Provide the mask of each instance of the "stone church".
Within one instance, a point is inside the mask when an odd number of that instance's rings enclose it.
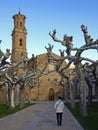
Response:
[[[50,74],[41,76],[39,79],[39,84],[32,88],[31,94],[30,97],[32,100],[39,101],[48,101],[55,100],[57,99],[59,95],[63,97],[65,96],[65,92],[66,94],[66,96],[69,97],[69,88],[66,80],[65,83],[66,83],[65,87],[61,86],[60,85],[59,83],[61,79],[60,75],[56,72],[55,71],[51,73]],[[28,53],[29,53],[26,47],[27,45],[27,41],[26,43],[27,37],[27,30],[25,25],[26,17],[26,16],[22,14],[20,12],[14,15],[13,14],[14,26],[12,32],[12,49],[11,62],[13,63],[17,62],[22,58],[20,57],[24,56],[28,58]],[[47,53],[42,54],[38,55],[37,56],[37,62],[40,62],[39,67],[40,68],[44,68],[45,64],[48,63]],[[6,102],[6,98],[5,91],[4,89],[0,89],[0,103],[2,103]],[[54,66],[50,64],[48,64],[47,67],[47,71],[50,71],[54,69]],[[25,92],[25,99],[29,98],[28,97],[29,90],[28,87],[26,87]],[[75,70],[74,69],[73,67],[66,70],[66,73],[68,73]],[[52,52],[53,57],[57,58],[61,58],[59,56],[53,53]],[[62,66],[63,68],[66,64],[66,61],[65,63],[64,61]],[[32,50],[33,53],[34,46],[31,48]],[[77,90],[77,89],[78,88],[74,89]],[[77,93],[76,91],[75,93]],[[66,92],[65,91],[66,89]]]
[[[57,99],[58,96],[61,95],[63,96],[64,92],[63,94],[63,90],[64,88],[63,87],[58,85],[55,81],[60,81],[60,77],[61,78],[58,73],[54,72],[53,73],[46,75],[43,76],[39,78],[39,82],[40,84],[32,89],[31,98],[33,100],[53,100]],[[21,56],[25,56],[28,57],[28,53],[26,48],[27,42],[26,44],[27,34],[27,30],[25,24],[26,16],[22,14],[19,11],[19,13],[14,15],[13,17],[14,21],[14,27],[12,33],[12,53],[11,62],[16,62],[21,59]],[[43,54],[41,54],[37,56],[38,63],[39,61],[40,63],[40,67],[43,67],[46,62],[48,62],[47,59],[47,53]],[[48,65],[48,70],[54,69],[52,65]],[[28,89],[26,89],[25,94],[25,98],[27,98],[28,93]],[[60,57],[55,54],[52,54],[56,57]],[[33,45],[32,52],[34,48],[34,47]]]
[[[59,74],[55,72],[49,74],[48,75],[44,75],[39,78],[39,84],[35,87],[32,88],[31,97],[32,100],[38,101],[55,100],[56,100],[59,95],[63,96],[64,97],[65,92],[65,88],[61,87],[59,83],[61,78]],[[14,21],[14,26],[12,32],[12,52],[11,61],[12,63],[17,62],[21,59],[22,56],[28,57],[28,52],[26,47],[27,45],[27,41],[26,43],[27,37],[27,30],[25,24],[26,16],[22,14],[19,11],[19,13],[14,15],[13,17]],[[43,68],[48,59],[47,58],[47,53],[45,53],[37,56],[37,61],[41,63],[40,64],[39,67]],[[2,103],[6,102],[6,99],[5,90],[1,88],[0,91],[0,103]],[[47,70],[50,71],[54,69],[54,66],[50,64],[47,65]],[[28,93],[29,91],[27,87],[26,86],[25,93],[25,99],[29,98],[28,97]],[[66,88],[67,98],[69,95],[69,88],[67,82],[66,84]],[[66,70],[66,74],[68,72],[74,71],[74,68],[68,68],[70,69]],[[75,88],[74,87],[76,98],[78,94],[79,93],[77,88]],[[59,56],[55,54],[52,54],[55,58],[59,58]],[[64,62],[63,65],[64,67],[66,64],[66,62]],[[34,46],[31,48],[32,50],[33,53]],[[74,86],[76,87],[76,85]]]

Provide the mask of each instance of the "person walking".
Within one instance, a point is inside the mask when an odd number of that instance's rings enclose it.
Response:
[[[62,98],[63,97],[59,96],[57,101],[55,103],[54,107],[56,111],[56,115],[57,123],[58,126],[62,126],[62,117],[64,108],[64,104],[62,100]]]

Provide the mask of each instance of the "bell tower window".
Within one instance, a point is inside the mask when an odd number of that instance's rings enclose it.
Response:
[[[22,27],[22,22],[20,22],[20,27]]]
[[[22,46],[22,39],[19,40],[19,45]]]
[[[17,28],[18,26],[18,21],[17,23]]]

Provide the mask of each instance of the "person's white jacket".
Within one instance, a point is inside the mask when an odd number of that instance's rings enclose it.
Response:
[[[56,113],[62,113],[64,109],[64,104],[62,100],[60,98],[58,101],[57,100],[54,106],[54,107],[56,111]]]

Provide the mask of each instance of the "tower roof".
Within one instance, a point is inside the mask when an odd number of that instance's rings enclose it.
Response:
[[[20,18],[21,17],[22,19],[22,17],[26,19],[26,16],[22,14],[21,14],[20,10],[17,14],[13,15],[13,18],[17,18],[15,17]]]

